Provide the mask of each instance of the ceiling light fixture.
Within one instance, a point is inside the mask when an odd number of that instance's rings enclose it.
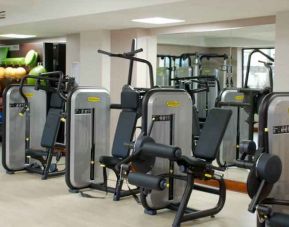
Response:
[[[9,38],[22,39],[33,38],[37,36],[35,35],[31,35],[17,34],[1,34],[0,37]]]
[[[175,19],[166,18],[160,17],[151,17],[151,18],[135,19],[131,20],[134,22],[142,23],[153,24],[159,24],[157,25],[165,24],[178,23],[185,22],[185,20]]]

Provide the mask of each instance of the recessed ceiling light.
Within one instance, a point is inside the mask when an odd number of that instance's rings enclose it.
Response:
[[[11,38],[19,39],[32,38],[36,37],[36,35],[30,35],[16,34],[4,34],[0,35],[0,37]]]
[[[178,23],[183,22],[186,20],[174,19],[159,17],[151,17],[151,18],[135,19],[131,20],[134,22],[144,23],[151,24],[163,24]]]

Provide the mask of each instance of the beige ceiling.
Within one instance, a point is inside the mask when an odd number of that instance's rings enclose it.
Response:
[[[289,10],[289,0],[184,0],[101,0],[4,0],[0,0],[0,10],[7,10],[7,18],[0,21],[0,33],[19,33],[34,34],[40,36],[58,36],[87,30],[104,29],[117,29],[141,27],[150,28],[157,26],[136,23],[131,21],[132,19],[156,16],[183,19],[187,22],[182,24],[193,24],[236,19],[275,15],[277,11]]]

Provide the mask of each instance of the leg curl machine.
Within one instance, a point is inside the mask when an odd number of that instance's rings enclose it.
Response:
[[[217,108],[210,110],[206,123],[202,131],[196,148],[194,151],[194,157],[186,156],[182,155],[182,150],[178,147],[156,143],[150,136],[143,135],[138,138],[134,145],[134,152],[126,162],[131,161],[130,165],[123,164],[122,168],[130,169],[128,176],[129,183],[141,187],[140,199],[146,213],[152,214],[156,214],[156,210],[167,208],[167,209],[176,210],[177,212],[172,226],[177,227],[183,222],[209,216],[213,216],[221,211],[224,205],[226,197],[226,189],[223,177],[214,171],[223,171],[224,169],[213,166],[212,163],[215,159],[223,136],[231,115],[231,110],[218,109]],[[162,191],[173,186],[168,181],[169,173],[157,175],[151,175],[150,170],[154,165],[156,157],[167,159],[176,163],[179,167],[183,175],[174,175],[174,178],[181,179],[187,183],[181,199],[180,203],[170,203],[169,197],[163,207],[151,207],[147,198],[153,190]],[[187,206],[193,189],[194,189],[220,196],[216,206],[210,209],[200,211]],[[216,181],[219,185],[218,189],[204,186],[194,183],[195,179]]]

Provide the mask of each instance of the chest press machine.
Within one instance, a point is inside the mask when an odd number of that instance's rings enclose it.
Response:
[[[55,150],[56,141],[61,120],[63,115],[66,89],[74,85],[74,79],[66,77],[60,72],[51,72],[36,76],[28,75],[22,79],[20,85],[10,85],[4,92],[4,134],[2,158],[2,164],[8,173],[25,170],[29,172],[41,174],[44,181],[49,176],[54,176],[64,174],[65,169],[59,171],[57,164],[64,154],[62,150]],[[36,86],[25,85],[24,83],[29,78],[36,79]],[[49,98],[49,104],[46,103]],[[55,160],[53,163],[53,156]]]

